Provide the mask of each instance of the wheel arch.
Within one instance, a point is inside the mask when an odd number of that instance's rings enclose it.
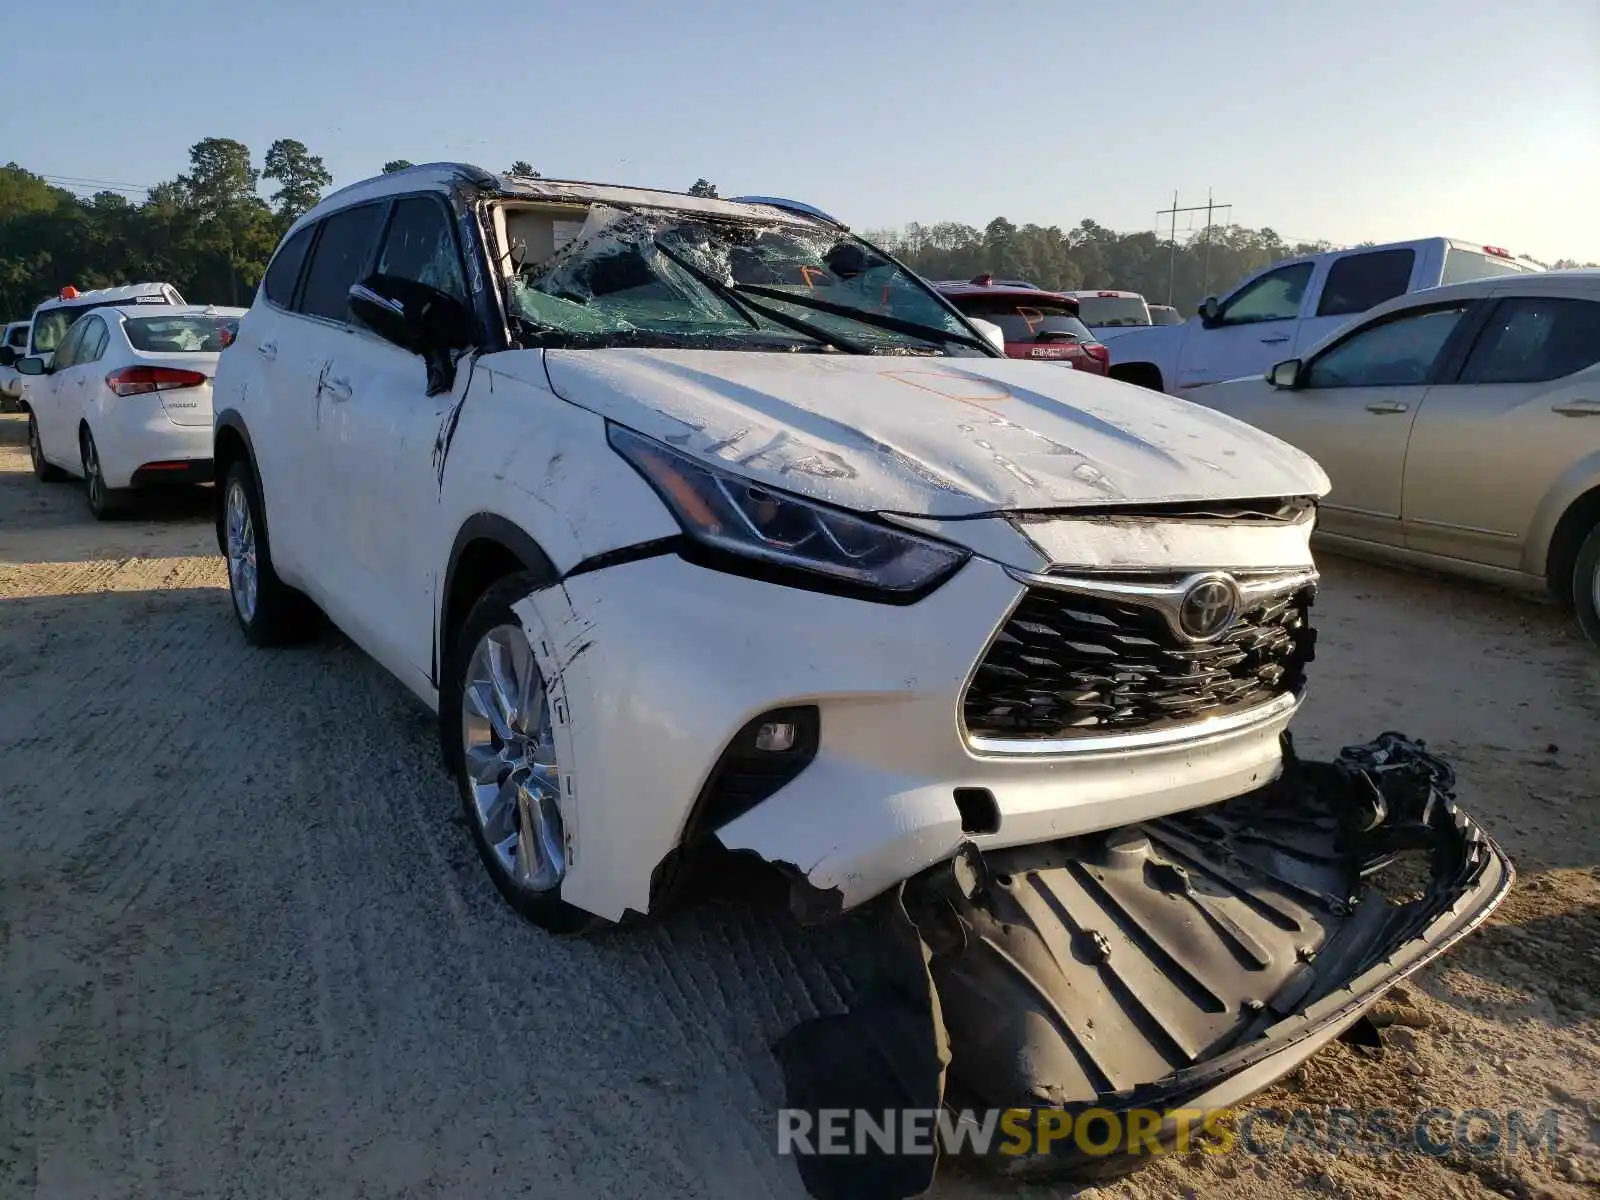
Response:
[[[475,600],[495,582],[509,574],[526,571],[549,583],[555,583],[560,575],[546,552],[535,538],[510,519],[491,512],[477,512],[463,522],[454,539],[439,592],[439,602],[432,657],[432,681],[437,688],[441,683],[444,652],[463,623]]]
[[[1553,597],[1566,608],[1572,605],[1573,574],[1581,546],[1591,530],[1600,525],[1600,481],[1594,484],[1571,500],[1562,511],[1552,530],[1543,564],[1546,583]]]
[[[1109,378],[1164,392],[1164,377],[1159,365],[1145,361],[1113,364],[1109,369]]]
[[[264,533],[269,533],[265,489],[248,429],[242,417],[236,410],[226,409],[216,415],[214,421],[213,456],[213,479],[215,483],[214,522],[219,552],[226,554],[224,523],[225,518],[227,474],[235,463],[242,460],[247,462],[256,480],[256,484],[261,500],[261,522]]]

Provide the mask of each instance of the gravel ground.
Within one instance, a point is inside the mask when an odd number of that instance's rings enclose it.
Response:
[[[839,1004],[865,942],[858,926],[803,931],[779,915],[708,901],[651,928],[582,941],[556,940],[514,918],[483,876],[437,758],[430,717],[386,674],[335,633],[300,651],[252,652],[235,631],[202,496],[176,499],[109,526],[91,521],[78,486],[34,482],[17,417],[0,420],[0,1197],[534,1195],[803,1197],[796,1171],[773,1153],[781,1082],[767,1045],[801,1018]],[[1557,1156],[1340,1157],[1312,1151],[1165,1159],[1123,1181],[1086,1189],[1014,1185],[948,1172],[935,1188],[939,1197],[1363,1197],[1591,1196],[1600,1182],[1600,739],[1600,659],[1560,613],[1509,596],[1328,558],[1316,687],[1297,728],[1303,750],[1324,754],[1392,727],[1423,738],[1458,765],[1462,800],[1517,860],[1519,886],[1488,927],[1391,997],[1383,1052],[1334,1046],[1260,1101],[1284,1107],[1387,1104],[1408,1116],[1432,1105],[1562,1111]]]

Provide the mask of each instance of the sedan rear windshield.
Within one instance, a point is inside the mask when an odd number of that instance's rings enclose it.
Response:
[[[131,347],[140,352],[163,353],[219,352],[237,335],[238,318],[193,314],[130,318],[123,323]]]
[[[1094,340],[1091,332],[1075,314],[1072,306],[1062,302],[1043,299],[976,295],[946,297],[965,315],[989,321],[1000,327],[1008,344],[1071,339],[1083,342]]]
[[[1079,297],[1080,317],[1085,324],[1091,327],[1122,326],[1144,326],[1152,323],[1146,301],[1137,297]]]

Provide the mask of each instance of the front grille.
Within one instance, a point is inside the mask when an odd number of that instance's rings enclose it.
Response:
[[[1175,728],[1183,723],[1242,711],[1300,687],[1314,652],[1315,633],[1307,621],[1315,585],[1246,602],[1234,625],[1215,643],[1187,644],[1175,635],[1158,609],[1123,598],[1030,587],[985,654],[968,687],[962,708],[969,736],[1006,739],[1060,739]]]

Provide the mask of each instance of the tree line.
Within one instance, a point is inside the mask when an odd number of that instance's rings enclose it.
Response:
[[[0,319],[19,319],[69,283],[81,290],[137,281],[170,281],[192,302],[247,306],[281,235],[296,218],[315,205],[334,180],[320,157],[294,138],[273,141],[257,166],[248,146],[230,138],[206,138],[189,148],[189,171],[150,189],[142,203],[110,190],[82,198],[13,163],[0,168]],[[1190,313],[1204,296],[1277,259],[1327,249],[1328,243],[1288,243],[1272,230],[1222,225],[1177,244],[1152,232],[1117,233],[1087,218],[1065,232],[1060,226],[1021,225],[999,216],[982,228],[951,222],[872,231],[865,235],[931,279],[969,278],[986,272],[1060,290],[1099,288],[1139,291],[1153,302],[1171,301]],[[519,159],[506,170],[508,175],[541,178],[531,162]],[[701,177],[688,189],[691,195],[716,197],[716,185]],[[414,164],[394,159],[382,167],[388,173]]]

